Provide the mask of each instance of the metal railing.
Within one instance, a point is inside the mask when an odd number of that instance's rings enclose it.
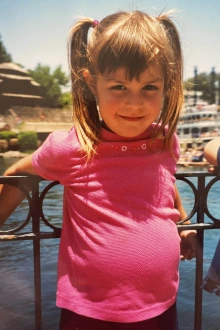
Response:
[[[15,228],[3,231],[0,231],[0,241],[23,240],[33,240],[34,274],[35,310],[35,330],[42,330],[41,272],[40,251],[40,241],[43,239],[60,238],[61,234],[61,228],[55,226],[48,221],[44,215],[43,204],[44,199],[50,189],[60,183],[56,181],[50,183],[39,193],[39,178],[34,176],[24,176],[13,177],[0,177],[0,184],[9,184],[17,187],[24,192],[29,204],[29,211],[26,218],[21,225]],[[194,330],[202,330],[202,293],[201,284],[203,280],[203,260],[204,238],[204,231],[212,229],[220,229],[220,219],[215,218],[209,211],[207,201],[208,193],[212,187],[220,178],[217,174],[201,172],[176,173],[176,179],[185,182],[191,189],[194,196],[194,205],[188,217],[189,219],[196,215],[196,223],[188,225],[178,224],[178,230],[195,229],[197,230],[198,241],[199,247],[196,254],[196,267],[195,292]],[[28,232],[22,232],[30,222],[32,225],[32,230]],[[51,231],[41,231],[41,225],[43,222]],[[31,188],[30,192],[25,189],[27,182]],[[212,177],[208,183],[206,185],[206,177]],[[205,222],[205,214],[208,218],[210,222]],[[194,178],[195,182],[193,184],[190,178]]]

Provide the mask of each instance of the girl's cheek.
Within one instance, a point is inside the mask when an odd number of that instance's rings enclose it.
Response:
[[[114,105],[121,103],[123,100],[124,99],[120,96],[116,95],[117,96],[110,96],[106,98],[106,100],[110,105],[110,103],[112,104],[116,104]]]

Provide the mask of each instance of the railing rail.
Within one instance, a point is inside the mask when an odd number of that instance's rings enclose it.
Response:
[[[39,189],[39,178],[34,176],[25,176],[7,177],[0,177],[0,183],[14,185],[23,191],[27,198],[29,205],[29,211],[27,217],[19,227],[0,231],[0,241],[23,240],[33,240],[33,246],[34,271],[35,301],[35,330],[42,330],[41,289],[41,274],[40,251],[40,243],[41,239],[60,238],[61,232],[61,228],[52,225],[45,217],[43,207],[43,201],[48,191],[60,182],[55,181],[49,183],[40,194]],[[211,213],[208,208],[207,200],[209,192],[214,183],[220,179],[219,175],[206,172],[195,172],[187,173],[183,172],[176,174],[176,179],[183,181],[190,186],[194,195],[194,205],[192,210],[188,217],[190,218],[196,215],[197,222],[189,225],[178,224],[178,230],[195,229],[197,230],[199,248],[197,249],[196,262],[195,297],[194,330],[202,330],[202,293],[201,284],[203,280],[203,259],[204,237],[204,231],[212,229],[220,229],[220,219],[215,218]],[[31,222],[32,224],[32,230],[27,232],[20,232]],[[41,222],[51,229],[50,232],[41,230]],[[31,187],[31,192],[27,191],[25,188],[27,181]],[[189,178],[196,178],[196,184],[193,184]],[[205,214],[211,220],[205,223]],[[211,177],[209,183],[206,184],[206,177]]]

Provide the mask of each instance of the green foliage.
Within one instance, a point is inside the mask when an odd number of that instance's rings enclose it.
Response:
[[[18,134],[18,138],[21,152],[22,151],[31,150],[35,150],[37,147],[37,133],[35,132],[30,131],[26,131]]]
[[[69,78],[64,74],[66,73],[62,72],[61,66],[58,66],[54,71],[52,75],[53,75],[53,78],[57,81],[59,85],[63,86],[67,86],[65,85],[69,82]]]
[[[71,93],[67,92],[66,93],[62,93],[61,97],[61,101],[62,107],[70,107],[72,103],[72,97]]]
[[[8,54],[4,45],[2,41],[1,40],[1,34],[0,37],[0,63],[8,62],[12,62],[12,58],[10,54]]]
[[[41,90],[43,98],[44,96],[45,102],[45,106],[52,107],[62,107],[62,95],[61,86],[66,86],[69,80],[65,73],[61,71],[61,66],[58,66],[52,73],[49,66],[44,66],[40,64],[38,64],[34,70],[29,70],[29,73],[32,78],[41,85]]]
[[[3,139],[8,141],[13,138],[17,138],[17,134],[16,132],[8,131],[1,131],[0,134],[0,139]]]

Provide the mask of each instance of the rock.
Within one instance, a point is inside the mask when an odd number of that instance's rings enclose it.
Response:
[[[5,152],[8,148],[8,141],[4,139],[0,139],[0,151]]]
[[[22,153],[19,151],[6,151],[8,152],[1,153],[0,156],[4,158],[22,158],[28,155],[24,153]]]

